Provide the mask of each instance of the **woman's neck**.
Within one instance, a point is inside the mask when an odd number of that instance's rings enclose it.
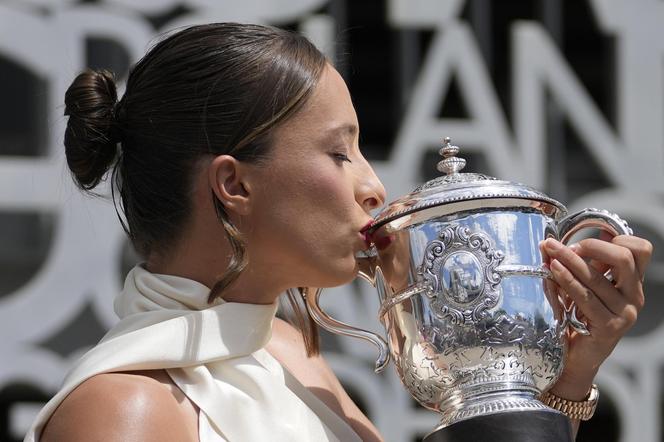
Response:
[[[146,269],[152,273],[172,275],[194,280],[211,288],[221,279],[226,271],[232,251],[224,239],[218,243],[211,239],[219,236],[208,236],[203,239],[189,236],[180,241],[178,245],[165,254],[151,253],[148,257],[146,263]],[[255,259],[254,262],[249,262],[234,282],[224,290],[221,296],[226,302],[233,302],[257,304],[272,304],[287,287],[282,287],[280,283],[272,278],[276,276],[271,272],[265,272],[257,269]]]

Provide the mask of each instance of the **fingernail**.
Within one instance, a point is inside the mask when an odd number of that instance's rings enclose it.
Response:
[[[575,243],[568,246],[573,252],[578,253],[581,247],[576,243]]]
[[[549,264],[551,270],[554,271],[559,271],[563,270],[563,266],[562,265],[558,260],[554,259]]]
[[[562,244],[556,240],[552,238],[551,238],[547,240],[546,245],[550,250],[555,250],[553,251],[561,250],[562,248]]]

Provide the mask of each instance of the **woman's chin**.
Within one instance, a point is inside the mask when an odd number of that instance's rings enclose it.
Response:
[[[335,287],[347,284],[354,280],[357,276],[359,268],[356,261],[353,258],[353,261],[348,263],[343,263],[343,265],[335,265],[337,266],[330,265],[326,267],[316,280],[314,284],[309,284],[310,287],[315,287],[326,288]]]

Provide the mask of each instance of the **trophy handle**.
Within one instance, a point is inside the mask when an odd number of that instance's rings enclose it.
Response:
[[[304,295],[306,307],[312,319],[324,329],[333,333],[363,339],[368,341],[375,345],[379,350],[379,354],[375,363],[375,372],[379,373],[384,370],[390,358],[387,344],[384,338],[372,332],[349,325],[333,318],[323,311],[319,304],[319,299],[323,289],[317,288],[315,289],[305,289]],[[375,282],[372,271],[369,268],[371,257],[357,257],[361,268],[359,275],[375,286]]]
[[[617,215],[602,209],[587,208],[569,215],[561,219],[558,224],[558,230],[561,242],[566,245],[572,236],[579,231],[585,228],[597,228],[607,233],[613,237],[620,235],[632,235],[633,232],[626,222]],[[587,326],[584,322],[578,319],[576,303],[572,302],[569,312],[569,324],[579,333],[585,335],[589,334]],[[613,279],[610,270],[605,273],[606,279]]]

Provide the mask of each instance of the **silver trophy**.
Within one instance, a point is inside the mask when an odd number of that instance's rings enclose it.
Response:
[[[619,217],[604,210],[588,209],[569,215],[562,204],[538,191],[521,184],[499,180],[482,174],[460,173],[466,161],[456,156],[458,149],[446,138],[440,152],[444,158],[437,167],[444,175],[428,182],[390,204],[378,216],[370,231],[375,245],[371,252],[361,259],[361,275],[376,287],[381,305],[378,315],[387,333],[387,341],[376,334],[345,324],[330,317],[319,307],[320,289],[306,295],[309,312],[319,325],[331,332],[370,340],[380,349],[375,371],[382,371],[391,357],[403,385],[422,406],[443,414],[435,431],[467,419],[498,413],[537,410],[556,412],[539,401],[538,396],[554,384],[562,371],[567,347],[567,330],[569,326],[580,333],[588,333],[573,304],[559,296],[539,248],[541,240],[552,237],[566,243],[581,229],[591,226],[613,235],[631,234],[631,229]]]

